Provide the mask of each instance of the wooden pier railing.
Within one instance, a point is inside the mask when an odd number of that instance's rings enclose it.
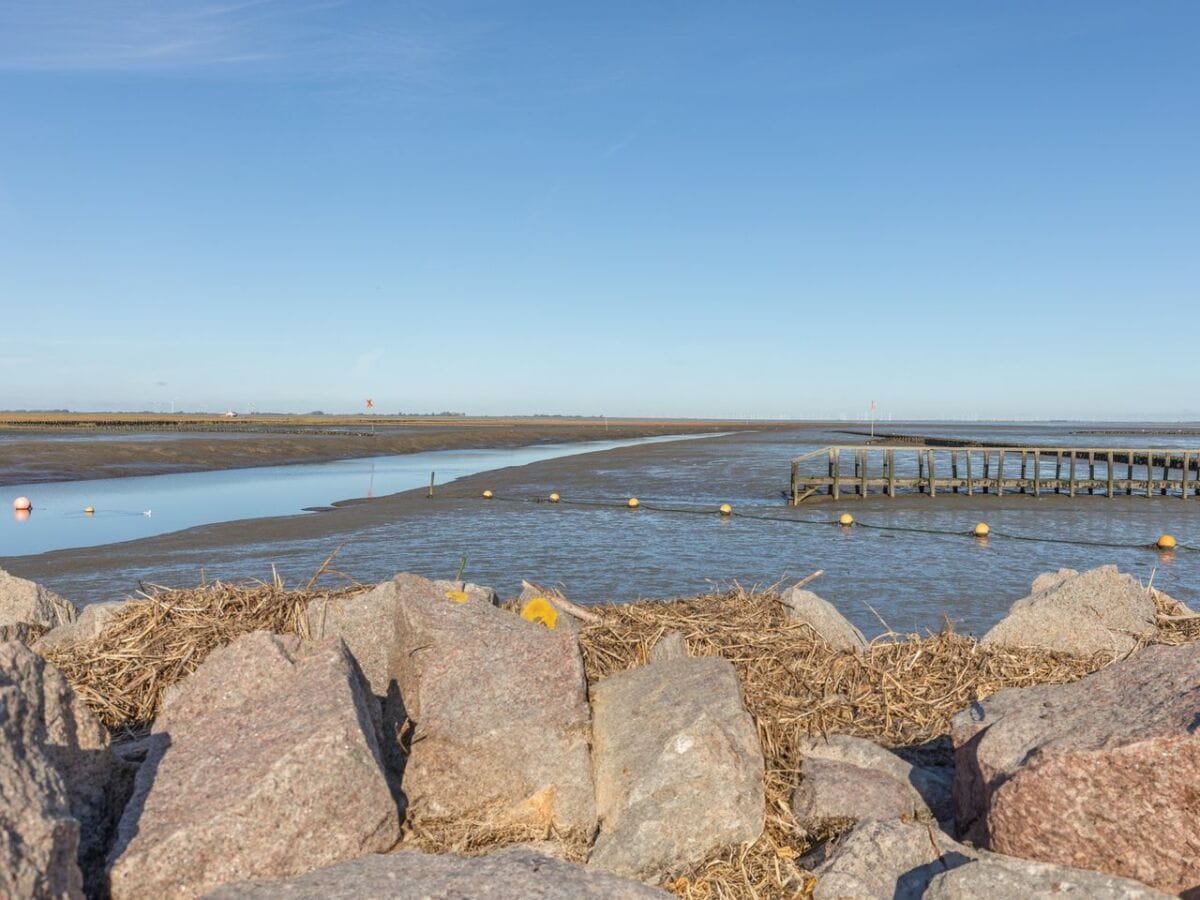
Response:
[[[1104,495],[1177,496],[1184,499],[1200,495],[1200,448],[1168,450],[1118,450],[1106,448],[950,447],[875,444],[825,447],[795,458],[791,464],[790,504],[797,505],[813,495],[827,494],[837,499],[843,494],[865,496],[875,491],[894,498],[900,493],[922,493],[934,498],[939,493],[991,494],[1020,493],[1029,494]]]

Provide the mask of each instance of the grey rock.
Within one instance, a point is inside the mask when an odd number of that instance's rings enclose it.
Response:
[[[1135,648],[1139,640],[1152,640],[1157,633],[1156,610],[1149,591],[1130,575],[1119,573],[1115,566],[1105,566],[1075,575],[1066,570],[1051,576],[1040,576],[1035,585],[1048,585],[1042,590],[1014,603],[1007,615],[980,640],[984,646],[1005,646],[1038,649],[1077,655],[1105,654],[1123,656]]]
[[[817,882],[812,896],[817,900],[833,900],[837,898],[877,898],[887,900],[919,900],[935,876],[965,864],[978,857],[978,851],[957,842],[931,824],[876,820],[861,823],[853,828],[830,853],[829,857],[815,872]]]
[[[129,600],[92,603],[84,606],[75,621],[56,626],[39,639],[33,646],[36,651],[43,652],[55,650],[97,638],[112,618],[125,607]]]
[[[881,773],[912,789],[916,794],[913,813],[918,816],[932,815],[945,830],[953,829],[954,811],[952,792],[953,770],[952,766],[915,766],[894,753],[869,740],[848,735],[833,734],[808,739],[800,744],[800,751],[805,760],[816,759],[827,760]]]
[[[634,900],[669,897],[665,892],[636,882],[601,873],[522,849],[513,849],[479,857],[426,854],[407,849],[386,855],[374,855],[323,869],[286,881],[245,882],[222,888],[208,895],[209,900],[270,900],[285,898],[292,900],[361,900],[365,898],[396,898],[400,900],[462,900],[466,898],[522,898],[526,900],[573,900],[579,898]]]
[[[124,814],[109,860],[113,898],[195,897],[226,883],[255,878],[287,877],[358,856],[390,849],[400,836],[398,812],[382,771],[378,745],[368,707],[371,701],[364,678],[341,639],[302,644],[298,638],[254,632],[213,651],[195,672],[168,693],[153,731],[154,742],[137,773],[134,795]]]
[[[493,588],[462,581],[444,580],[434,580],[432,583],[435,589],[447,594],[466,594],[469,601],[487,604],[495,606],[499,604],[499,596]]]
[[[1200,714],[1200,643],[1169,647],[1158,644],[1073,683],[1004,690],[954,716],[951,732],[956,751],[955,804],[960,831],[974,843],[1008,855],[1108,872],[1175,893],[1200,886],[1200,830],[1195,785],[1200,775],[1200,736],[1196,732]]]
[[[684,636],[681,632],[672,630],[663,635],[650,650],[650,661],[653,662],[687,658],[689,654]]]
[[[131,787],[132,770],[112,753],[108,732],[89,710],[56,668],[22,644],[11,642],[0,645],[0,684],[20,694],[22,708],[27,716],[23,741],[26,751],[48,760],[62,782],[69,814],[78,824],[78,863],[88,893],[93,895],[99,892],[103,877],[105,855],[115,830],[116,822]],[[38,745],[30,748],[30,740]]]
[[[47,750],[46,722],[38,689],[30,690],[27,673],[0,666],[0,887],[0,896],[16,898],[83,898],[83,877],[78,863],[80,823],[71,813],[67,785]],[[0,646],[0,651],[10,658],[31,653],[22,645],[10,642]]]
[[[924,900],[976,900],[981,897],[990,900],[1053,900],[1065,896],[1073,896],[1090,900],[1155,900],[1172,896],[1135,881],[1092,871],[988,854],[984,857],[933,877],[924,895]]]
[[[812,758],[804,760],[801,782],[792,795],[791,806],[797,821],[809,827],[818,827],[839,819],[849,819],[857,822],[873,820],[915,819],[921,813],[929,814],[919,794],[907,783],[880,771],[826,759]]]
[[[736,671],[728,660],[717,657],[695,657],[657,662],[608,677],[593,687],[594,753],[597,804],[602,826],[588,865],[605,871],[644,879],[660,876],[701,860],[717,848],[755,841],[764,827],[764,763],[755,724],[744,707]]]
[[[403,574],[394,578],[398,623],[394,673],[405,708],[413,724],[412,748],[404,773],[404,790],[414,816],[432,818],[476,816],[495,824],[539,824],[591,834],[595,829],[596,809],[589,746],[591,727],[582,657],[575,634],[565,629],[551,630],[487,603],[453,601],[424,578]]]
[[[72,603],[37,583],[16,577],[0,568],[0,626],[21,623],[44,626],[51,629],[59,625],[74,621],[77,617],[77,609]]]
[[[368,682],[375,701],[372,705],[372,716],[379,732],[381,753],[393,794],[400,796],[400,780],[406,760],[401,744],[401,734],[407,716],[395,676],[395,655],[398,651],[397,612],[400,595],[394,581],[385,581],[368,592],[348,597],[331,599],[319,598],[310,601],[306,611],[309,634],[315,640],[338,638],[344,641]]]
[[[0,642],[15,641],[21,642],[27,646],[31,646],[50,630],[45,626],[22,622],[0,625]]]
[[[1041,593],[1056,587],[1066,581],[1079,575],[1079,571],[1068,568],[1061,568],[1055,572],[1042,573],[1035,578],[1031,586],[1031,595]]]
[[[833,605],[816,594],[796,586],[783,593],[782,599],[788,610],[789,618],[807,624],[817,636],[836,649],[862,653],[867,648],[868,643],[862,633],[841,614]]]

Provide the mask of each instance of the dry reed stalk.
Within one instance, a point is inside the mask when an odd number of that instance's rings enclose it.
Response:
[[[46,658],[60,669],[78,694],[110,729],[135,733],[148,727],[158,712],[164,690],[196,669],[212,650],[243,634],[258,630],[307,636],[305,609],[310,599],[319,597],[338,598],[367,590],[363,586],[331,591],[286,591],[277,579],[271,583],[209,583],[193,589],[156,589],[125,604],[95,638],[45,652]]]

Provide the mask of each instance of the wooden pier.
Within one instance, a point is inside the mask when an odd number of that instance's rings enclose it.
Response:
[[[815,495],[838,499],[843,495],[863,497],[876,492],[893,498],[899,494],[990,494],[1002,497],[1005,493],[1103,496],[1136,495],[1147,497],[1172,496],[1187,499],[1200,495],[1200,449],[1150,450],[1064,447],[945,447],[880,444],[826,447],[797,457],[791,462],[790,503],[794,506]]]

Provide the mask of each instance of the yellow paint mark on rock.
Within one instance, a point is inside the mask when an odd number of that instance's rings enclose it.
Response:
[[[559,613],[552,604],[543,597],[538,596],[529,600],[523,607],[520,614],[523,619],[540,624],[551,630],[556,628]]]
[[[456,603],[464,603],[469,600],[469,596],[466,592],[460,591],[448,591],[445,595],[448,599]]]

